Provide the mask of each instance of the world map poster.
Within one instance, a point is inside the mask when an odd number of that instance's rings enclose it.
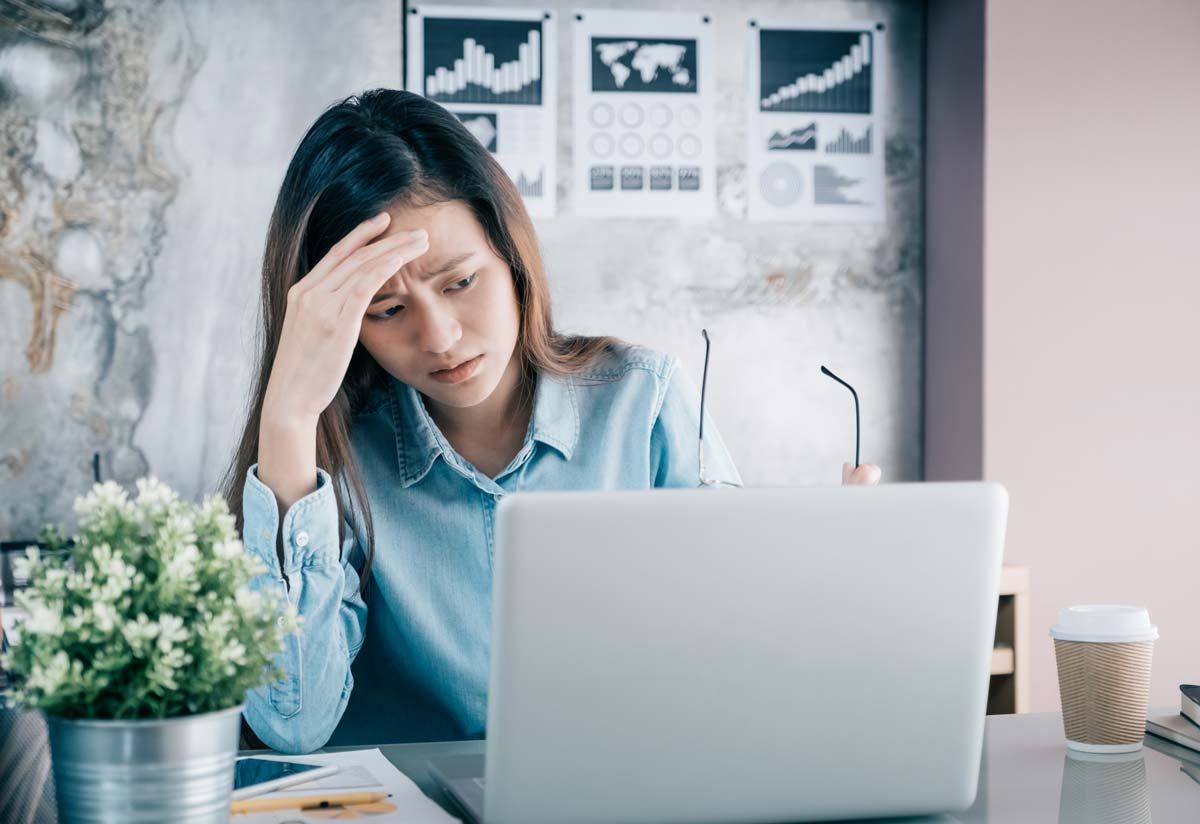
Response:
[[[707,217],[715,214],[714,42],[712,17],[700,13],[585,10],[577,13],[574,28],[574,120],[576,155],[573,195],[575,212],[586,215],[616,217]]]

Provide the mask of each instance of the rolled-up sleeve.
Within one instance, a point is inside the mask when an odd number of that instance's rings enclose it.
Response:
[[[650,437],[652,482],[654,487],[696,487],[699,483],[698,447],[699,443],[700,397],[697,388],[678,367],[678,361],[671,357],[667,368],[659,407]],[[704,424],[704,459],[706,479],[741,483],[741,478],[721,436],[706,409]]]
[[[288,508],[280,525],[275,494],[257,478],[257,464],[249,468],[243,490],[243,542],[247,551],[261,560],[268,570],[251,581],[255,590],[276,592],[284,602],[295,607],[301,618],[300,633],[284,637],[284,647],[273,663],[284,673],[283,679],[247,693],[245,717],[259,738],[273,749],[287,753],[311,752],[325,745],[345,711],[354,684],[350,667],[365,638],[367,608],[359,592],[360,577],[355,565],[359,548],[353,528],[345,522],[345,541],[339,541],[339,518],[332,480],[326,471],[318,469],[317,489]],[[282,565],[277,550],[277,536],[282,550]]]

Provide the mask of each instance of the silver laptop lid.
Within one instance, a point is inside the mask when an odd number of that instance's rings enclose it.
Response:
[[[498,509],[484,809],[487,823],[790,821],[932,813],[966,808],[974,798],[981,749],[1008,497],[998,484],[970,483],[831,488],[527,494],[507,497]]]

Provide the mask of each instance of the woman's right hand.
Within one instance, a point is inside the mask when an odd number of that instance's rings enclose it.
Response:
[[[373,296],[397,271],[429,249],[426,230],[398,233],[374,242],[368,242],[386,230],[391,218],[387,211],[358,226],[335,245],[308,274],[289,289],[282,332],[264,398],[264,414],[282,415],[294,421],[315,422],[335,397],[343,381],[357,342],[364,316]]]
[[[363,319],[374,295],[399,269],[429,249],[426,231],[401,232],[371,243],[391,222],[387,212],[359,225],[333,247],[310,272],[289,289],[281,336],[266,388],[259,428],[258,479],[274,492],[281,516],[297,501],[317,488],[316,433],[319,416],[332,402],[342,384],[357,342]]]

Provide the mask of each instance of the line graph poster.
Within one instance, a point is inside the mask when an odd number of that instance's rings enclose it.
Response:
[[[407,87],[452,111],[497,160],[515,183],[532,217],[553,217],[555,212],[557,90],[556,85],[556,13],[550,10],[488,7],[414,5],[408,10],[406,47]]]
[[[881,222],[885,219],[883,129],[885,71],[884,26],[872,20],[837,24],[751,19],[747,23],[750,65],[748,75],[748,216],[753,221]]]
[[[575,161],[573,196],[574,211],[584,215],[612,217],[707,217],[715,214],[715,139],[714,116],[715,78],[714,19],[701,13],[594,10],[580,10],[574,15],[574,109]]]

